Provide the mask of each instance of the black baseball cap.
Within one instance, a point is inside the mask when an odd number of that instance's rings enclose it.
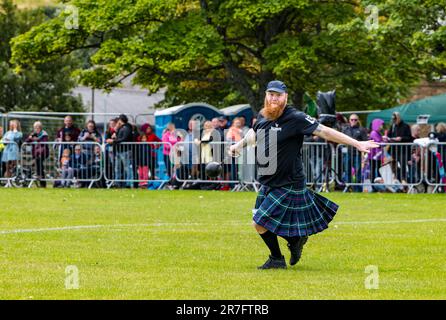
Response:
[[[287,93],[287,88],[285,84],[282,81],[276,80],[272,81],[271,81],[268,83],[266,91],[271,91],[281,93]]]

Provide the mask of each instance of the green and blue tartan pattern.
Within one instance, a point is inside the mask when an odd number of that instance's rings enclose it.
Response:
[[[253,220],[259,225],[280,236],[294,237],[309,236],[320,232],[326,229],[334,217],[337,211],[339,206],[333,202],[307,188],[299,189],[291,185],[278,188],[272,188],[264,185],[260,188],[253,213]]]

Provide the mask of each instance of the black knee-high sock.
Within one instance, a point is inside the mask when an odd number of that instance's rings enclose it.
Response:
[[[276,235],[268,230],[268,231],[260,235],[263,240],[268,247],[270,251],[272,256],[276,258],[281,258],[282,256],[280,248],[277,237],[277,235]]]
[[[280,236],[284,239],[289,243],[291,244],[295,244],[299,241],[300,237],[296,236],[297,237]]]

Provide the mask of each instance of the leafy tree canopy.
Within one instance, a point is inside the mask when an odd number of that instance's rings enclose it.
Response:
[[[128,76],[135,74],[135,83],[145,86],[153,92],[163,87],[167,87],[166,104],[170,105],[200,100],[218,106],[248,102],[256,111],[262,107],[265,87],[269,80],[282,79],[290,89],[290,100],[299,107],[303,106],[303,93],[308,92],[314,97],[316,92],[336,89],[338,110],[353,110],[393,106],[401,98],[424,76],[431,78],[444,74],[446,69],[444,12],[446,0],[396,0],[350,1],[271,0],[265,1],[245,0],[73,0],[65,3],[71,5],[71,9],[17,37],[13,41],[12,62],[20,66],[44,64],[77,51],[88,52],[89,66],[79,69],[74,73],[83,84],[99,88],[112,89]],[[67,28],[67,22],[77,22],[76,28]]]
[[[11,0],[3,0],[0,4],[0,105],[2,112],[15,111],[38,111],[42,110],[55,111],[83,111],[80,99],[72,97],[69,93],[75,84],[71,77],[72,72],[77,68],[71,57],[67,56],[37,64],[22,66],[18,72],[10,62],[11,56],[10,42],[12,38],[28,31],[31,27],[42,24],[55,14],[55,9],[45,8],[30,10],[18,11],[16,7]]]

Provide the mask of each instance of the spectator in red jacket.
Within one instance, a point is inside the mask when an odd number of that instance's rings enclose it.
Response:
[[[153,127],[147,123],[141,126],[141,130],[142,134],[138,137],[137,141],[143,143],[138,145],[137,154],[137,160],[139,180],[144,180],[139,182],[139,186],[143,188],[147,184],[146,180],[152,179],[151,180],[155,179],[157,156],[156,150],[160,148],[161,144],[157,144],[162,141],[153,131]]]

